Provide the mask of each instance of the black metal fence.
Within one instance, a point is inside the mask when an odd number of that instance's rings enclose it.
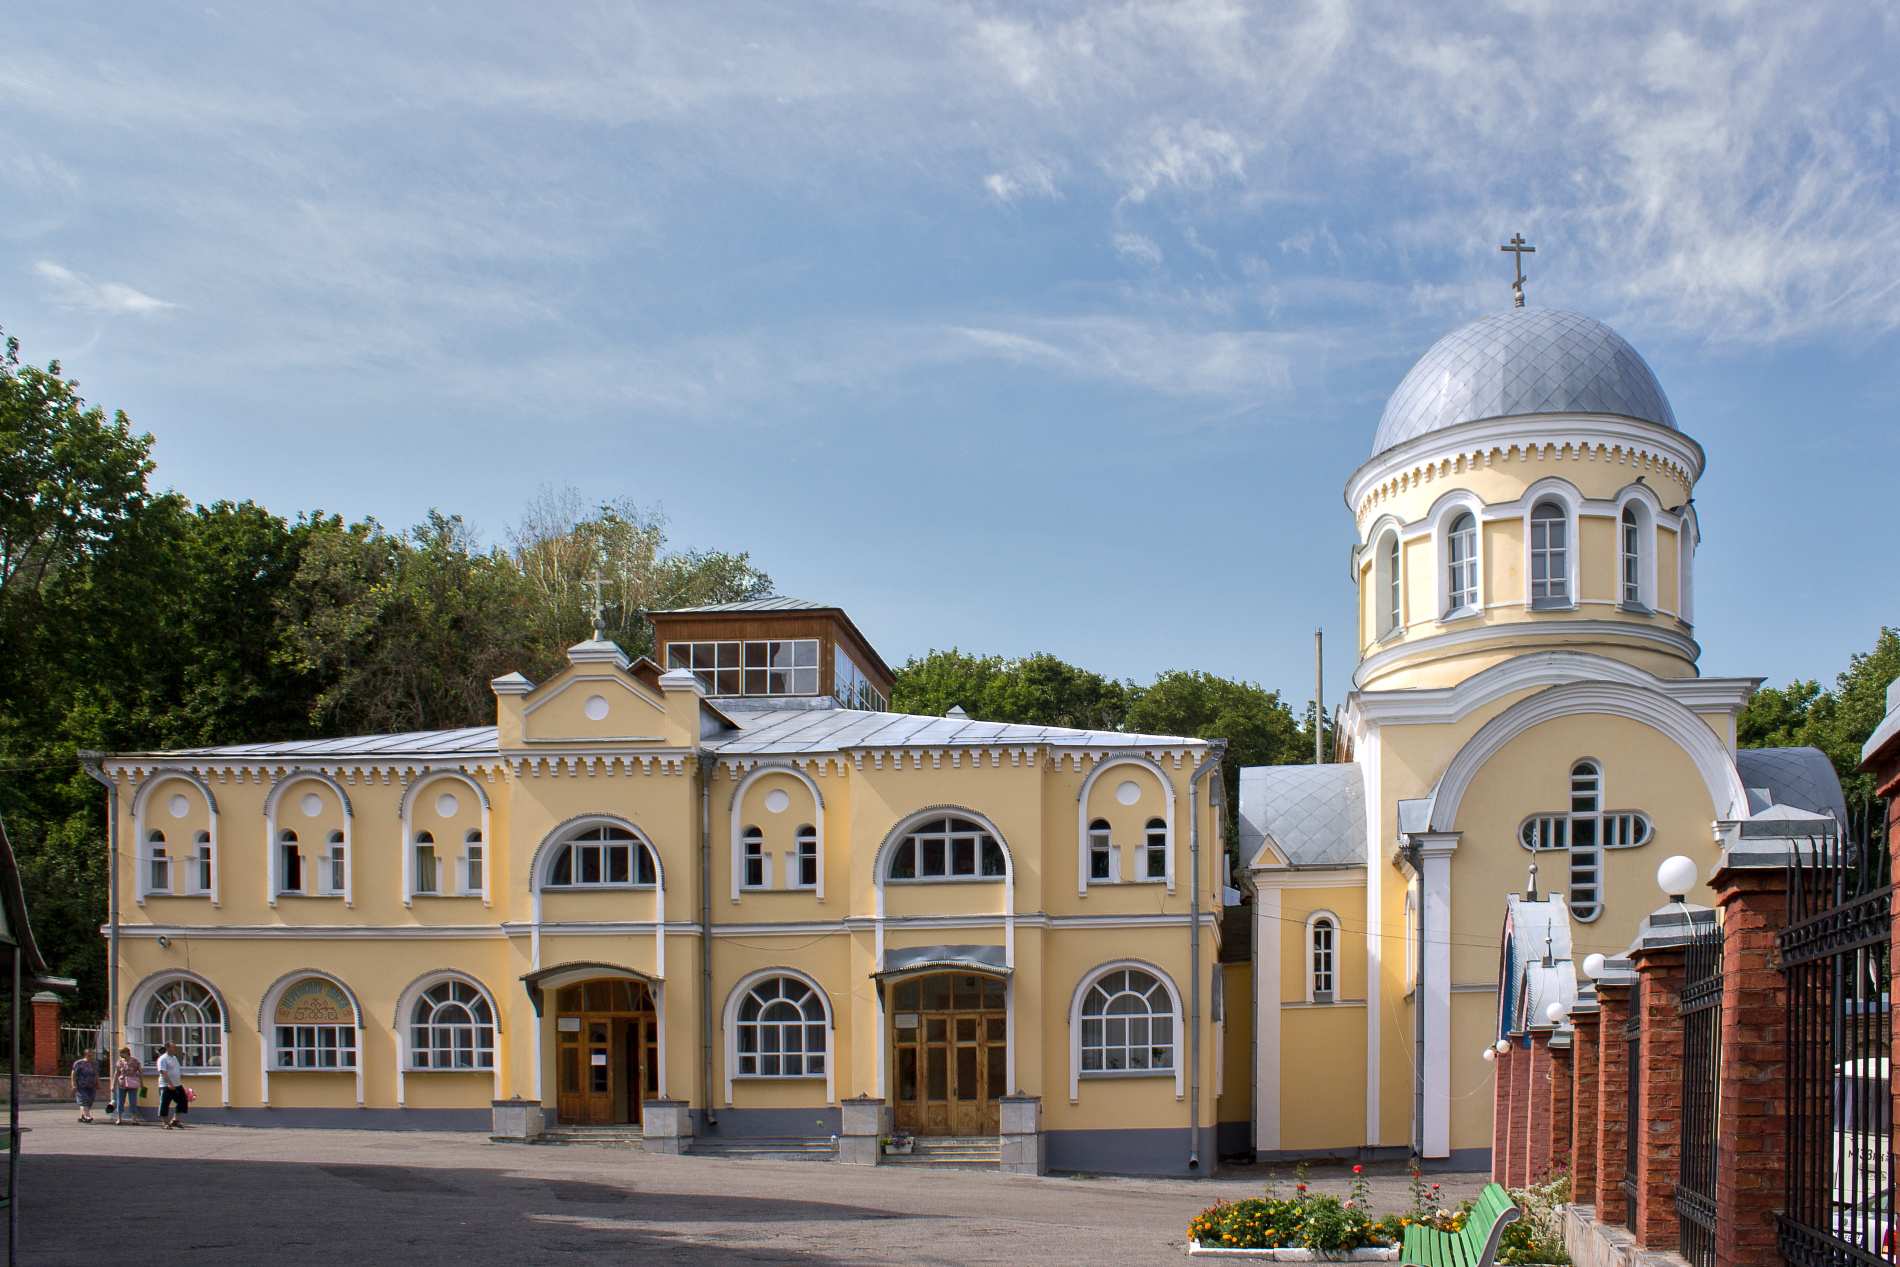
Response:
[[[1674,1202],[1678,1217],[1680,1254],[1698,1267],[1713,1267],[1715,1258],[1716,1194],[1723,974],[1723,933],[1718,926],[1697,933],[1685,948],[1684,976],[1678,1000],[1683,1042],[1680,1165]]]
[[[1797,860],[1790,870],[1788,924],[1777,940],[1788,987],[1788,1162],[1785,1206],[1779,1220],[1779,1250],[1794,1267],[1875,1267],[1896,1262],[1892,1137],[1893,1090],[1889,994],[1893,891],[1884,830],[1885,803],[1875,801],[1858,808],[1844,832],[1796,842]]]
[[[1641,1089],[1642,1083],[1640,991],[1632,989],[1629,1014],[1624,1030],[1626,1062],[1626,1097],[1627,1107],[1625,1141],[1624,1171],[1620,1186],[1625,1198],[1625,1225],[1634,1232],[1640,1219],[1641,1203],[1638,1165]]]

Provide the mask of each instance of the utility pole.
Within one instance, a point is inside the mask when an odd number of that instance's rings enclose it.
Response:
[[[1315,765],[1324,763],[1324,751],[1323,668],[1323,629],[1315,628]]]

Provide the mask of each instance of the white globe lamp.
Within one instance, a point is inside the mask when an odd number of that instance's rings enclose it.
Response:
[[[1560,1002],[1552,1002],[1545,1010],[1546,1019],[1553,1025],[1561,1023],[1566,1013],[1564,1005]]]
[[[1673,902],[1685,902],[1687,893],[1696,885],[1700,876],[1699,868],[1694,860],[1682,855],[1675,855],[1664,860],[1657,870],[1656,878],[1659,888]]]
[[[1605,971],[1606,957],[1600,953],[1593,953],[1585,957],[1582,966],[1583,973],[1594,980],[1601,977]]]
[[[1487,1047],[1481,1051],[1481,1059],[1490,1062],[1494,1062],[1497,1058],[1497,1053],[1492,1047]]]
[[[1510,1047],[1508,1040],[1500,1039],[1495,1045],[1495,1052],[1500,1055],[1504,1054],[1509,1051]]]

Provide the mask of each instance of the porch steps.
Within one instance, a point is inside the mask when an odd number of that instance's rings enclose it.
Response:
[[[833,1161],[836,1155],[836,1140],[832,1137],[733,1137],[708,1135],[695,1137],[688,1151],[689,1155],[741,1159]]]
[[[592,1145],[600,1147],[642,1150],[644,1146],[642,1128],[636,1124],[617,1124],[613,1125],[561,1125],[546,1129],[531,1141],[538,1145]]]
[[[956,1137],[951,1136],[914,1136],[913,1152],[907,1155],[885,1155],[881,1160],[883,1164],[929,1168],[995,1170],[1000,1168],[1000,1138],[995,1136]]]

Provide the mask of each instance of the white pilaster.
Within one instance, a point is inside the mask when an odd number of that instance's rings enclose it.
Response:
[[[1424,1010],[1422,1141],[1424,1158],[1444,1158],[1450,1155],[1451,965],[1451,859],[1459,844],[1459,832],[1414,833],[1412,840],[1418,847],[1420,878],[1421,979],[1417,997]]]
[[[1282,900],[1279,888],[1257,887],[1255,940],[1256,958],[1254,983],[1256,1030],[1255,1109],[1255,1150],[1271,1153],[1280,1149],[1281,1027],[1281,986]]]

